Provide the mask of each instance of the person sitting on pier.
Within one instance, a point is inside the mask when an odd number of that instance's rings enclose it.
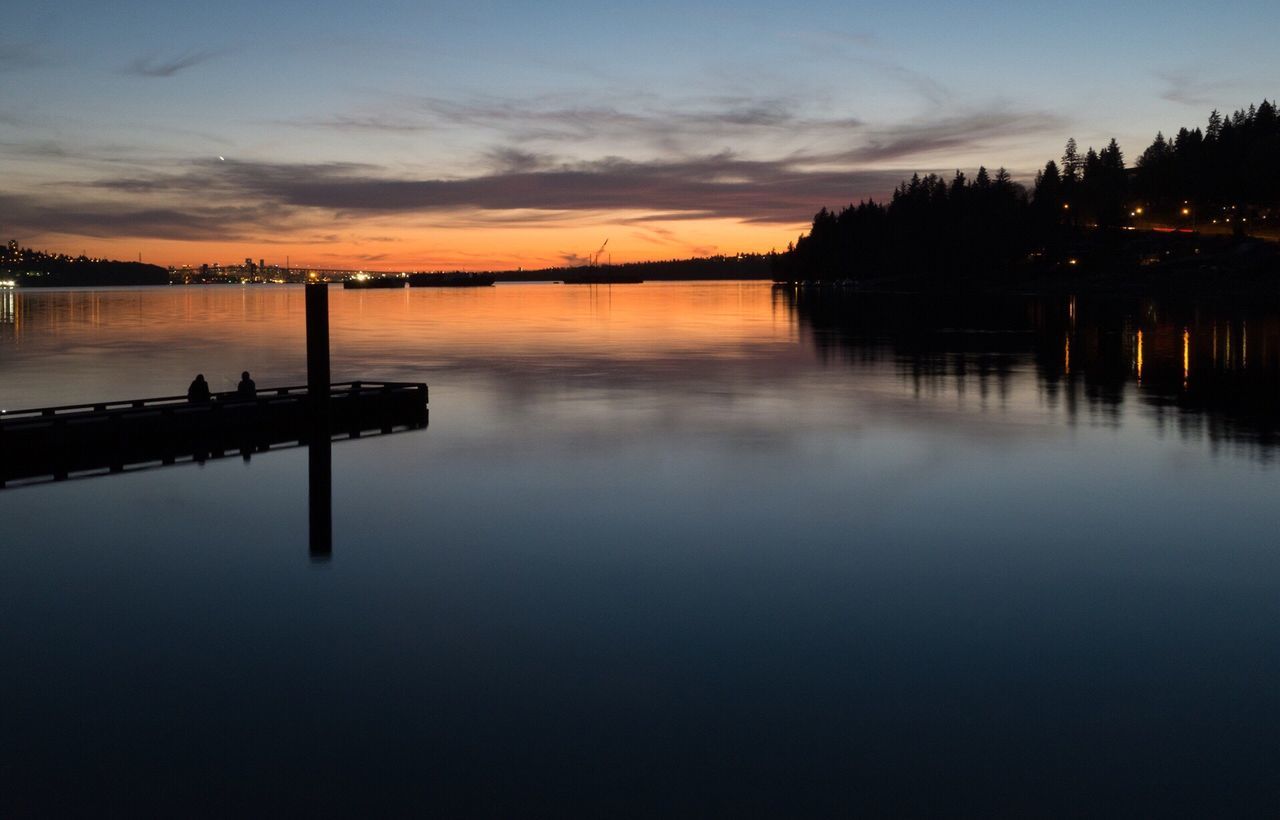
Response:
[[[188,401],[192,403],[208,403],[210,400],[210,391],[209,386],[202,373],[197,375],[188,388],[187,395]]]
[[[244,399],[252,398],[256,397],[256,383],[251,379],[248,371],[244,371],[238,384],[237,389],[237,397]]]

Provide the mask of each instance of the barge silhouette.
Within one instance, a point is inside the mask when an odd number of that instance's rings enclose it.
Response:
[[[494,285],[497,279],[497,275],[481,273],[459,272],[455,273],[415,273],[408,276],[409,287],[482,287]]]
[[[397,276],[368,276],[364,278],[354,278],[343,281],[343,289],[397,289],[405,287],[405,278]]]

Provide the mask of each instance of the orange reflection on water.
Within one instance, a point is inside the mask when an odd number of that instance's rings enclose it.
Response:
[[[1183,382],[1185,387],[1189,377],[1189,362],[1190,334],[1188,329],[1184,328],[1182,336],[1183,344],[1183,352],[1182,356],[1183,366]]]
[[[1144,359],[1143,342],[1144,344],[1143,334],[1142,330],[1138,330],[1136,340],[1136,374],[1137,380],[1140,384],[1142,378]]]

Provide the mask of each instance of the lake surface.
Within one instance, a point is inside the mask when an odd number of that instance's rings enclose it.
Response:
[[[306,448],[0,490],[0,814],[232,814],[565,816],[921,814],[1222,814],[1273,810],[1280,802],[1280,313],[1268,308],[1017,298],[980,302],[779,292],[764,283],[682,283],[590,288],[532,284],[466,290],[330,291],[334,378],[428,381],[431,393],[429,428],[332,445],[333,558],[310,560]],[[219,391],[250,369],[260,387],[305,383],[303,290],[290,286],[0,292],[0,409],[179,394],[198,371]]]

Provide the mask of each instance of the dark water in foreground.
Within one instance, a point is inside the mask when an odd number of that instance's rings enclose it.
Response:
[[[0,816],[65,813],[535,815],[716,815],[1222,813],[1273,811],[1280,801],[1280,509],[1277,498],[1280,314],[1263,309],[1012,299],[984,306],[899,299],[814,300],[752,282],[578,288],[525,284],[473,291],[332,292],[334,376],[429,381],[430,429],[333,445],[333,559],[309,560],[305,449],[0,491]],[[248,367],[262,386],[304,382],[302,291],[285,287],[0,293],[0,408],[179,393],[198,369],[224,390]]]

